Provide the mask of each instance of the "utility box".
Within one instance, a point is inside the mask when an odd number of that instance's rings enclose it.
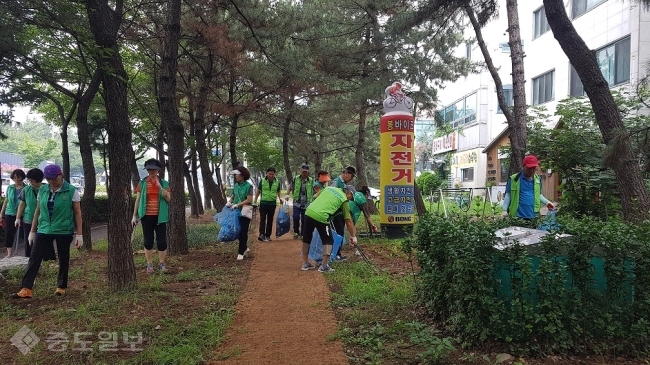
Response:
[[[543,237],[549,234],[557,234],[557,239],[566,240],[565,244],[570,245],[573,235],[559,234],[546,231],[522,227],[512,226],[495,231],[499,241],[494,247],[499,250],[504,250],[515,241],[525,247],[531,266],[530,267],[533,279],[538,274],[542,253],[541,241]],[[511,300],[512,294],[511,283],[513,279],[522,277],[520,272],[513,272],[514,267],[502,261],[497,261],[494,276],[497,281],[497,294],[500,299],[507,301]],[[592,289],[596,292],[604,295],[607,289],[607,282],[604,269],[605,263],[600,250],[594,248],[590,262],[592,266],[591,275]],[[561,252],[558,256],[550,258],[561,263],[567,271],[565,287],[568,288],[574,285],[571,273],[566,267],[567,257],[566,252]],[[619,300],[629,303],[633,301],[633,290],[632,285],[627,285]],[[530,283],[530,287],[527,291],[529,299],[536,304],[536,280],[532,279]],[[625,262],[625,269],[628,273],[629,277],[633,277],[633,262]]]

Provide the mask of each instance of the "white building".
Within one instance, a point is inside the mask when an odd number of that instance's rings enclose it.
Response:
[[[487,186],[488,171],[497,176],[492,182],[505,185],[505,180],[501,177],[499,161],[490,161],[490,168],[483,149],[506,129],[506,121],[498,106],[494,81],[485,67],[481,73],[469,75],[446,85],[440,96],[438,117],[459,130],[451,147],[449,137],[443,147],[437,150],[434,143],[434,154],[451,153],[451,169],[452,179],[458,186],[475,188]],[[612,87],[626,87],[635,86],[639,79],[645,76],[645,65],[650,59],[650,13],[640,5],[628,0],[567,0],[567,13],[572,17],[574,26],[588,46],[595,51],[605,77]],[[546,19],[542,0],[518,1],[521,36],[525,57],[526,100],[528,105],[545,105],[551,115],[558,102],[570,95],[583,95],[582,84],[552,33]],[[500,18],[492,21],[481,30],[492,59],[499,71],[508,103],[512,106],[512,94],[511,61],[509,55],[506,9],[505,0],[499,0]],[[457,49],[458,55],[469,57],[475,61],[484,61],[477,43]],[[476,37],[469,23],[465,31],[467,39]]]

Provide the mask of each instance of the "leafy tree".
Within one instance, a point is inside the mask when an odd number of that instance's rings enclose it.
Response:
[[[605,159],[607,166],[613,169],[620,190],[623,216],[626,221],[635,222],[641,222],[650,218],[650,193],[643,180],[640,166],[634,152],[627,128],[624,124],[607,82],[602,74],[594,53],[578,34],[566,12],[563,0],[543,0],[547,19],[555,37],[570,61],[579,76],[594,111],[595,118],[605,143],[608,147]]]
[[[581,216],[585,215],[605,218],[621,213],[622,195],[613,169],[607,166],[606,156],[608,148],[597,125],[594,111],[585,98],[572,98],[561,101],[557,106],[555,115],[560,117],[558,126],[550,131],[543,125],[548,116],[544,110],[536,109],[531,113],[534,117],[529,130],[529,146],[532,152],[538,155],[543,162],[542,170],[551,169],[562,178],[561,192],[562,211]],[[646,136],[650,123],[650,116],[637,113],[643,105],[637,98],[614,91],[613,96],[625,126],[631,131],[633,154],[644,163],[647,175],[648,149],[650,145]]]
[[[431,194],[442,187],[445,181],[441,179],[439,175],[428,171],[424,171],[418,178],[416,182],[421,191],[425,194]]]

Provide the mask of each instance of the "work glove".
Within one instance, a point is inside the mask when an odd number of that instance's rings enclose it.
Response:
[[[238,208],[240,206],[237,204],[233,204],[231,207],[233,210]]]
[[[83,246],[83,235],[76,235],[75,240],[75,246],[79,251]]]
[[[350,242],[351,246],[354,246],[352,247],[356,246],[357,242],[357,237],[350,237]]]
[[[279,199],[280,203],[280,204],[284,204],[284,200],[281,198]]]
[[[134,227],[138,224],[138,218],[135,216],[134,215],[131,222],[133,228]]]
[[[15,227],[17,228],[21,225],[21,221],[22,222],[20,218],[16,218],[15,223]]]
[[[553,210],[555,207],[553,203],[549,202],[547,203],[547,207],[549,210]]]
[[[35,243],[36,237],[36,232],[30,232],[28,236],[28,243],[31,247]]]

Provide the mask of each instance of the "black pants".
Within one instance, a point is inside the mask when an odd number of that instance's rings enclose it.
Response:
[[[342,214],[338,214],[333,217],[332,222],[334,226],[336,233],[340,235],[345,240],[344,232],[345,228],[345,221]],[[339,247],[338,252],[332,254],[336,256],[340,256],[341,254],[341,250],[343,245],[342,243]]]
[[[238,254],[243,255],[248,247],[247,246],[248,236],[248,232],[251,220],[248,218],[241,216],[239,218],[240,227],[239,242]]]
[[[63,289],[67,288],[70,253],[70,246],[74,237],[73,235],[53,235],[37,234],[35,242],[28,263],[27,270],[21,282],[21,287],[32,289],[44,256],[51,248],[54,241],[56,241],[59,264],[59,269],[57,283],[57,287]]]
[[[25,243],[25,257],[30,257],[32,249],[28,241],[29,234],[31,230],[32,225],[31,221],[30,223],[22,222],[22,227],[24,236],[23,239]]]
[[[301,235],[301,231],[300,230],[301,226],[303,227],[303,231],[304,231],[305,219],[306,208],[301,208],[294,205],[293,208],[293,229],[295,234]]]
[[[5,224],[5,229],[6,233],[5,240],[5,247],[10,248],[8,247],[12,247],[15,240],[15,236],[17,232],[15,225],[16,216],[14,215],[6,215],[4,216]]]
[[[154,241],[154,232],[155,234],[155,238],[158,251],[165,251],[167,248],[166,227],[166,223],[162,223],[158,224],[158,216],[151,216],[145,215],[141,220],[143,232],[144,244],[144,248],[147,250],[152,250]]]
[[[319,222],[308,216],[306,216],[305,223],[303,227],[303,235],[302,242],[305,243],[310,244],[312,240],[314,230],[317,230],[320,236],[323,245],[333,245],[334,241],[330,226],[329,224]]]
[[[267,237],[271,237],[273,225],[274,214],[276,209],[276,205],[272,205],[260,204],[259,206],[260,220],[260,224],[259,231],[260,235],[263,235]]]

